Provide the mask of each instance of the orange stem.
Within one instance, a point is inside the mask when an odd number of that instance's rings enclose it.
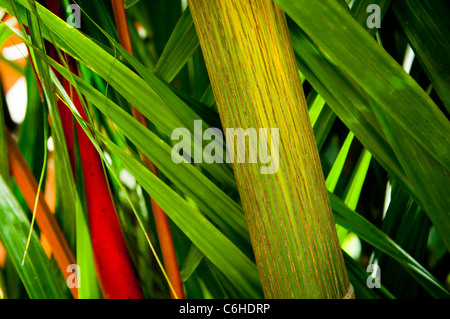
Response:
[[[162,253],[163,260],[169,280],[176,294],[176,297],[171,290],[171,297],[174,298],[185,299],[184,291],[172,237],[168,217],[158,204],[151,198],[151,203]],[[128,26],[123,0],[112,0],[113,10],[119,38],[119,43],[131,54],[133,54],[132,46]],[[138,111],[133,105],[132,108],[134,118],[147,128],[148,126],[147,121],[143,114]],[[145,155],[141,154],[141,158],[148,167],[150,167],[153,173],[158,177],[158,170],[156,167]]]
[[[0,268],[4,268],[5,264],[6,256],[6,251],[2,244],[0,242]]]
[[[39,227],[46,237],[50,245],[56,261],[62,273],[66,275],[68,265],[72,264],[76,264],[76,259],[57,221],[51,212],[47,203],[43,195],[39,196],[36,211],[36,221]],[[12,175],[21,191],[30,210],[33,211],[38,189],[38,184],[10,133],[7,130],[7,139],[9,163]],[[78,289],[75,287],[70,289],[74,299],[78,299]]]

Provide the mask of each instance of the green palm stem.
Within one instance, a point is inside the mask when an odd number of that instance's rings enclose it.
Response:
[[[338,240],[321,166],[284,14],[272,0],[253,1],[249,0],[189,0],[189,5],[197,31],[221,118],[223,128],[255,128],[257,133],[262,129],[279,128],[279,143],[274,129],[266,136],[259,134],[259,144],[271,149],[272,164],[277,165],[275,153],[279,152],[279,168],[274,174],[262,174],[260,170],[269,165],[260,163],[237,163],[238,153],[244,149],[234,149],[234,138],[227,138],[227,146],[234,159],[233,167],[247,221],[265,296],[271,298],[353,298],[353,289],[348,278]],[[244,146],[256,151],[258,145],[248,137]]]

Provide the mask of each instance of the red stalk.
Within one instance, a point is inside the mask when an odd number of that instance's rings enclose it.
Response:
[[[105,298],[118,299],[139,299],[143,297],[139,282],[121,230],[104,172],[100,156],[81,126],[77,122],[76,127],[84,180],[90,230],[92,242],[96,269],[103,294]],[[74,168],[74,160],[73,119],[70,110],[65,106],[63,101],[59,100],[58,105],[66,141],[71,159]],[[64,87],[83,119],[87,122],[87,118],[80,99],[68,80],[63,79]],[[61,9],[58,0],[47,0],[47,8],[60,17]],[[76,75],[75,61],[68,56],[67,60],[72,72]],[[56,51],[51,45],[50,55],[54,60],[59,61]]]

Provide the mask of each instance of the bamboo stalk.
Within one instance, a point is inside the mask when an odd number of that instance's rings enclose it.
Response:
[[[260,135],[258,143],[272,146],[272,156],[279,150],[279,170],[272,174],[261,174],[261,168],[268,166],[261,163],[236,163],[237,153],[243,149],[235,149],[233,166],[248,225],[265,296],[269,298],[352,298],[353,290],[346,272],[338,240],[321,166],[284,14],[272,0],[188,0],[207,67],[222,123],[224,128],[262,129],[279,128],[279,143],[276,143],[275,130],[266,137]],[[245,145],[256,152],[256,146],[247,139]],[[232,151],[234,141],[228,137],[226,146]]]
[[[52,252],[59,267],[64,276],[67,274],[67,267],[72,264],[76,264],[76,259],[55,217],[51,212],[43,195],[39,196],[36,211],[36,221],[43,234],[45,235],[51,247]],[[10,133],[7,130],[7,138],[9,162],[11,172],[30,210],[34,209],[35,202],[38,189],[38,185],[32,173]],[[76,300],[78,297],[78,288],[74,287],[70,289],[73,296]]]
[[[177,299],[185,299],[184,294],[183,285],[179,269],[169,223],[168,217],[158,204],[151,198],[151,203],[160,244],[164,263],[171,288],[171,297]],[[112,0],[114,15],[120,43],[131,55],[133,52],[123,0]],[[148,127],[146,118],[132,105],[133,117],[146,127]],[[141,152],[141,157],[144,162],[152,171],[158,177],[158,170],[154,164],[143,154]]]

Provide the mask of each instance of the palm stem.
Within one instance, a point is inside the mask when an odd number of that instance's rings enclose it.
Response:
[[[349,298],[353,295],[343,261],[317,149],[299,76],[284,14],[272,0],[253,1],[249,0],[189,0],[189,4],[211,81],[223,127],[230,128],[256,129],[259,134],[259,147],[271,145],[272,164],[279,162],[279,170],[265,175],[261,170],[269,165],[260,163],[236,163],[235,157],[233,166],[265,295],[269,298]],[[227,148],[235,154],[243,149],[234,150],[234,137],[227,139]],[[255,150],[257,146],[247,138],[245,147]],[[261,130],[275,129],[265,136],[261,134]],[[276,134],[276,128],[279,133],[279,140]]]

